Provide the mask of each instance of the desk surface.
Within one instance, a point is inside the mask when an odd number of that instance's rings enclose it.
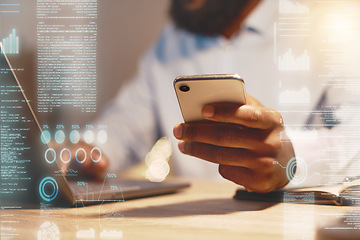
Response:
[[[316,229],[333,219],[353,209],[348,207],[325,206],[305,204],[274,203],[239,201],[232,199],[236,186],[230,182],[226,183],[194,181],[190,188],[175,194],[133,200],[122,202],[117,202],[71,209],[4,210],[0,211],[1,217],[2,239],[122,239],[145,239],[294,239],[315,239]]]

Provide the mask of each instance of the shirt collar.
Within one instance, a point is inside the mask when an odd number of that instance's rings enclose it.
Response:
[[[244,23],[244,27],[247,31],[251,31],[252,32],[257,33],[264,37],[272,36],[273,32],[273,26],[277,13],[276,4],[274,4],[273,0],[262,0],[259,4],[247,18]]]
[[[249,15],[244,22],[239,32],[233,36],[229,39],[225,38],[224,36],[220,35],[216,37],[218,42],[221,46],[225,46],[232,45],[237,42],[241,34],[246,31],[256,34],[260,37],[265,38],[273,38],[273,29],[274,29],[273,25],[275,20],[278,15],[277,11],[276,4],[274,4],[273,0],[262,0],[256,7]]]

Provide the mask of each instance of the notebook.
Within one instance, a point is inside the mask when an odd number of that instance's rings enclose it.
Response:
[[[288,190],[279,190],[264,194],[252,192],[248,192],[244,189],[240,189],[236,191],[234,198],[240,200],[262,201],[273,202],[301,203],[310,204],[318,204],[344,206],[356,205],[360,205],[360,180],[355,180],[350,182],[346,182],[342,184],[330,186],[325,186],[313,188],[308,188]]]

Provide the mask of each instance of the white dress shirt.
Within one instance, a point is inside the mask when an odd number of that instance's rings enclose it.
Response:
[[[279,70],[279,59],[275,48],[291,48],[294,53],[302,53],[304,49],[311,51],[316,47],[305,41],[294,41],[274,36],[274,26],[279,16],[276,4],[268,0],[264,0],[248,17],[238,34],[229,40],[222,37],[210,37],[195,35],[178,29],[171,23],[166,26],[158,41],[145,55],[140,62],[137,74],[127,85],[120,90],[116,98],[96,121],[101,124],[107,124],[109,131],[109,141],[104,145],[100,145],[104,153],[110,160],[110,169],[115,170],[122,169],[142,160],[159,137],[166,136],[170,138],[173,148],[172,167],[171,171],[182,176],[205,178],[221,178],[218,172],[218,165],[182,154],[177,147],[178,142],[173,136],[172,132],[175,125],[183,121],[173,87],[173,80],[180,75],[219,73],[237,73],[244,78],[247,93],[256,98],[264,105],[280,112],[283,116],[288,135],[292,140],[296,155],[301,163],[297,168],[298,181],[288,186],[299,186],[325,184],[335,181],[341,181],[346,176],[360,176],[358,154],[360,147],[359,125],[353,117],[352,108],[347,112],[346,119],[331,128],[320,122],[326,113],[335,115],[334,111],[341,109],[337,106],[353,106],[357,95],[345,88],[338,88],[328,84],[332,77],[320,77],[317,70],[322,63],[311,58],[310,69],[306,71],[289,71]],[[294,102],[289,96],[295,93],[301,93],[303,98]],[[325,118],[326,122],[336,118]]]

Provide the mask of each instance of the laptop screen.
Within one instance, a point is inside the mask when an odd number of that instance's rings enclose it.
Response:
[[[48,146],[43,136],[41,136],[41,131],[39,126],[26,97],[7,58],[2,50],[0,50],[0,147],[1,159],[0,163],[1,179],[0,193],[1,203],[1,208],[18,208],[23,206],[25,199],[27,203],[41,203],[49,207],[59,199],[63,198],[63,193],[58,189],[63,186],[64,178],[56,163],[54,152]]]

